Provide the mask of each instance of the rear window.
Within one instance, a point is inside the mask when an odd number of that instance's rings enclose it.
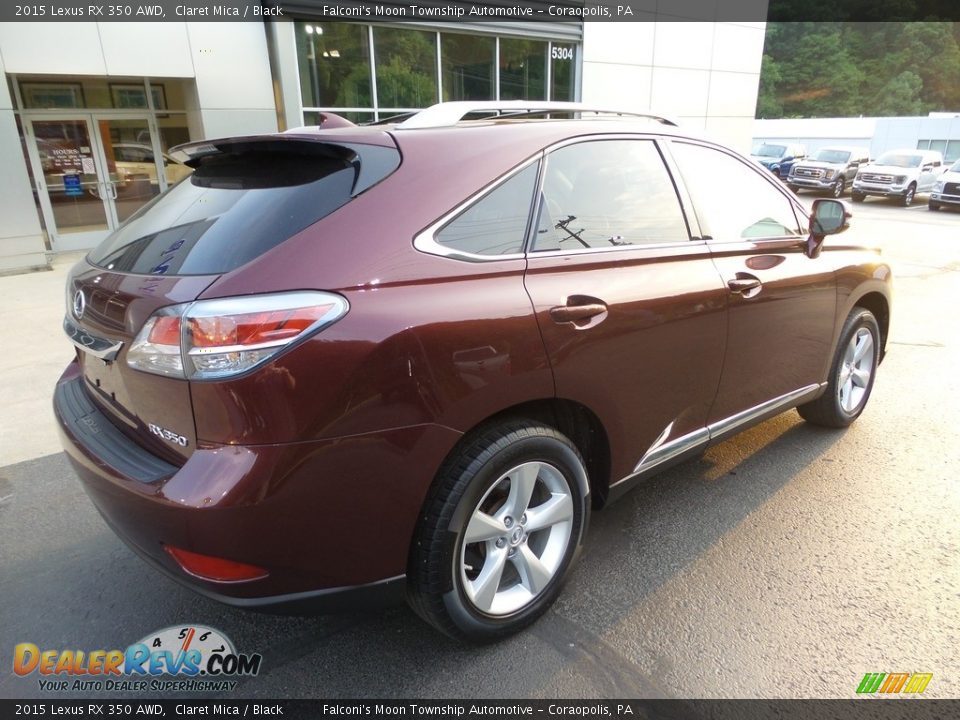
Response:
[[[203,275],[227,272],[245,264],[348,203],[354,195],[390,174],[399,165],[399,154],[393,149],[370,146],[347,147],[289,142],[276,144],[264,151],[248,145],[242,151],[222,153],[205,158],[194,173],[146,205],[88,255],[94,265],[115,271],[155,275]],[[369,167],[363,167],[364,158],[370,154]]]

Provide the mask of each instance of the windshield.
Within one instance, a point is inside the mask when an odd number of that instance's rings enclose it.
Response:
[[[890,152],[892,153],[885,153],[876,160],[876,165],[884,165],[905,168],[912,168],[919,167],[922,161],[921,155]]]
[[[960,173],[960,159],[958,159],[949,169],[950,172],[956,172]]]
[[[822,149],[817,151],[813,159],[821,162],[839,164],[846,163],[850,157],[851,152],[842,150],[828,149]]]
[[[783,156],[785,150],[785,146],[781,145],[762,144],[754,151],[754,155],[762,157],[770,157],[777,158]]]

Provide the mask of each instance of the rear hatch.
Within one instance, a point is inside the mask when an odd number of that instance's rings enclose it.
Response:
[[[142,208],[72,270],[67,280],[64,330],[75,345],[89,395],[127,436],[172,462],[181,463],[191,455],[197,443],[189,380],[173,372],[157,373],[131,367],[127,362],[129,350],[157,310],[194,302],[217,278],[251,262],[264,253],[338,209],[396,169],[401,159],[395,145],[386,132],[357,130],[262,136],[200,142],[174,149],[171,153],[195,169],[193,174]],[[263,287],[251,288],[250,293],[270,291],[268,277]]]

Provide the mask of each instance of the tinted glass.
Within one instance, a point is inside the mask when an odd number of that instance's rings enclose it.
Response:
[[[813,160],[829,163],[846,163],[850,157],[850,152],[846,151],[826,149],[820,149],[814,156]]]
[[[436,241],[445,247],[477,255],[502,255],[522,252],[533,193],[538,171],[538,163],[534,163],[496,188],[444,227],[435,237]]]
[[[716,149],[684,143],[673,142],[673,152],[685,182],[692,191],[700,219],[708,225],[711,238],[720,241],[731,241],[747,238],[797,236],[801,234],[792,204],[762,169],[753,167],[733,156]]]
[[[494,58],[495,38],[491,37],[450,34],[444,33],[441,37],[441,55],[443,94],[443,101],[476,100],[494,100]]]
[[[547,60],[547,43],[543,41],[503,38],[500,42],[500,99],[505,100],[523,99],[530,100],[545,100],[547,96],[546,80]]]
[[[249,261],[322,218],[349,201],[357,174],[357,165],[348,160],[296,151],[292,147],[289,152],[269,152],[257,151],[209,158],[188,178],[148,204],[91,252],[89,258],[94,264],[117,271],[163,275],[213,274],[229,271]]]
[[[295,33],[303,107],[351,107],[362,108],[372,106],[368,33],[367,26],[333,22],[322,23],[295,22]]]
[[[785,146],[779,145],[762,144],[758,148],[754,150],[753,154],[762,157],[770,157],[775,158],[782,157],[786,149]]]
[[[907,168],[919,167],[922,160],[922,155],[917,155],[893,152],[882,154],[875,162],[875,164]]]
[[[423,31],[391,28],[374,28],[374,37],[378,104],[380,108],[420,108],[437,103],[437,76],[436,33]]]
[[[548,156],[542,196],[540,219],[533,249],[537,251],[597,248],[684,241],[690,239],[673,183],[653,142],[642,140],[612,140],[583,143],[559,149]]]

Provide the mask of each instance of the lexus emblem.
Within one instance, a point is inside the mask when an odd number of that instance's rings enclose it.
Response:
[[[83,290],[78,290],[74,296],[73,301],[73,309],[74,315],[78,320],[81,319],[85,310],[86,302]]]

